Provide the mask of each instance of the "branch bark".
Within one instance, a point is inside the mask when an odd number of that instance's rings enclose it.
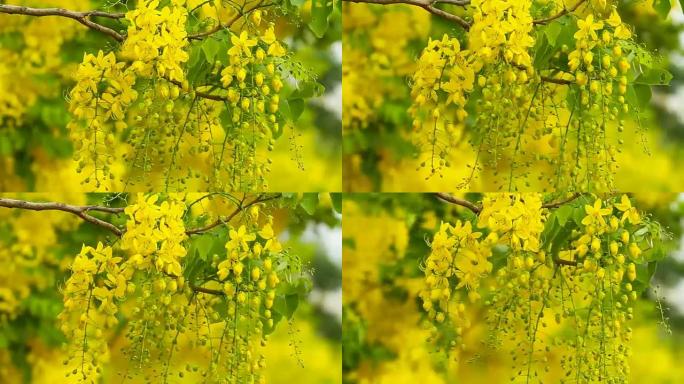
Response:
[[[68,212],[77,216],[86,221],[106,229],[119,237],[122,235],[122,231],[111,223],[105,221],[89,215],[88,212],[93,211],[116,214],[122,213],[125,208],[116,208],[100,206],[78,206],[55,202],[33,202],[4,198],[0,198],[0,207],[9,208],[14,208],[37,211],[44,211],[48,210]]]
[[[546,18],[535,20],[534,19],[533,24],[538,25],[544,25],[550,22],[568,14],[573,12],[579,8],[586,0],[579,0],[573,7],[569,8],[565,8],[557,14],[550,16]]]
[[[477,215],[481,212],[481,208],[473,203],[470,202],[464,199],[457,198],[447,193],[436,193],[437,198],[443,201],[453,204],[461,206],[467,208]]]
[[[435,193],[436,197],[441,200],[449,203],[465,207],[472,211],[473,213],[478,214],[481,212],[481,207],[471,202],[464,199],[457,198],[447,193]],[[584,195],[585,193],[577,192],[568,198],[560,201],[542,204],[542,208],[552,209],[557,208],[561,206],[571,202],[576,199]]]
[[[108,222],[92,216],[87,213],[91,212],[100,212],[112,214],[118,214],[123,213],[125,208],[121,207],[110,207],[90,205],[84,206],[71,205],[59,202],[33,202],[29,201],[5,198],[0,198],[0,207],[39,211],[61,211],[73,214],[88,222],[101,227],[113,233],[118,237],[123,236],[123,230]],[[241,212],[254,205],[277,199],[282,197],[282,193],[268,196],[259,196],[245,205],[240,204],[233,212],[224,218],[220,218],[206,226],[185,231],[188,236],[204,233],[222,224],[228,223]]]
[[[547,203],[542,205],[542,208],[546,208],[551,209],[557,208],[574,200],[584,195],[584,193],[578,192],[567,198],[567,199],[556,202]]]
[[[204,233],[218,226],[229,222],[238,214],[242,211],[254,205],[273,200],[280,198],[283,194],[278,194],[270,196],[265,197],[263,196],[259,196],[250,202],[245,205],[241,205],[236,208],[233,212],[224,218],[219,218],[214,222],[204,227],[193,229],[186,231],[186,234],[189,236]]]
[[[100,17],[114,19],[120,19],[126,16],[122,13],[111,13],[100,11],[74,11],[61,8],[35,8],[23,6],[9,5],[0,5],[0,13],[41,17],[50,16],[55,16],[69,18],[75,20],[91,29],[107,35],[113,38],[119,42],[123,42],[125,37],[112,29],[100,24],[96,23],[89,19],[91,17]]]
[[[239,12],[225,24],[220,23],[211,29],[207,31],[194,34],[187,37],[190,40],[200,40],[224,29],[228,29],[236,22],[241,18],[248,15],[258,9],[263,8],[269,7],[275,5],[272,3],[266,3],[260,2],[246,11],[242,12]]]
[[[420,7],[433,14],[454,22],[459,25],[467,31],[470,29],[471,24],[467,21],[459,16],[455,15],[436,7],[436,4],[442,3],[463,6],[470,4],[470,0],[344,0],[342,1],[357,3],[363,3],[383,5],[400,4],[406,4]]]

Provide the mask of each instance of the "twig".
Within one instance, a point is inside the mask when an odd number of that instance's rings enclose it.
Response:
[[[553,260],[555,264],[559,265],[572,266],[577,266],[577,261],[564,260],[562,259],[554,258]]]
[[[220,296],[221,296],[225,295],[223,291],[208,288],[195,285],[196,284],[191,284],[190,286],[193,291],[198,292]]]
[[[462,206],[472,211],[473,213],[478,214],[481,212],[481,208],[478,206],[464,199],[457,198],[446,193],[436,193],[437,198],[443,201],[453,204]]]
[[[78,206],[55,202],[33,202],[4,198],[0,198],[0,207],[21,209],[39,211],[51,210],[67,212],[75,215],[86,221],[106,229],[110,231],[120,238],[122,231],[111,223],[102,220],[89,215],[87,212],[94,211],[117,214],[123,212],[125,208],[116,208],[100,206]]]
[[[239,12],[225,24],[218,23],[215,27],[207,31],[194,34],[187,37],[190,40],[200,40],[224,29],[228,29],[236,22],[241,18],[249,14],[258,9],[263,8],[269,7],[275,5],[272,3],[260,3],[243,12]]]
[[[260,196],[245,205],[241,205],[236,208],[233,212],[224,218],[219,218],[214,222],[204,227],[193,229],[186,231],[186,234],[189,236],[206,232],[218,226],[229,222],[238,214],[242,211],[254,205],[262,203],[268,201],[277,199],[283,196],[281,194],[271,195],[273,196],[264,197]]]
[[[586,0],[579,0],[573,7],[569,8],[565,8],[557,14],[550,16],[546,18],[534,20],[532,24],[540,25],[544,25],[550,22],[577,10]]]
[[[471,24],[467,21],[459,16],[450,13],[436,7],[436,4],[441,3],[452,4],[462,6],[468,5],[471,2],[468,0],[342,0],[344,1],[356,3],[363,3],[383,5],[400,4],[406,4],[420,7],[431,13],[456,23],[466,30],[466,31],[470,29]]]
[[[89,17],[100,17],[114,19],[120,19],[126,16],[122,13],[109,13],[101,11],[84,11],[80,12],[59,8],[33,8],[24,6],[8,5],[0,5],[0,13],[33,16],[39,17],[50,16],[56,16],[68,18],[75,20],[84,25],[94,30],[105,34],[120,42],[124,41],[125,37],[114,30],[90,20]]]
[[[547,203],[542,205],[542,208],[546,208],[550,209],[557,208],[570,202],[571,202],[585,194],[584,193],[578,192],[576,193],[575,193],[570,197],[564,200],[556,202]]]

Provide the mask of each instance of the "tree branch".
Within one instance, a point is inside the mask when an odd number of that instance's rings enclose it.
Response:
[[[436,193],[436,197],[441,200],[449,203],[461,206],[467,208],[477,215],[481,212],[481,208],[473,203],[470,202],[464,199],[457,198],[446,193]]]
[[[464,199],[457,198],[447,193],[435,193],[436,197],[441,200],[449,203],[465,207],[472,211],[473,213],[478,214],[481,212],[482,208],[475,204],[471,202]],[[577,192],[570,197],[564,200],[542,204],[542,208],[552,209],[557,208],[570,202],[584,195],[585,193]]]
[[[244,12],[239,12],[225,24],[218,23],[215,27],[207,31],[194,34],[187,37],[190,40],[200,40],[224,29],[228,29],[237,21],[245,16],[246,16],[258,9],[263,8],[269,7],[275,5],[272,3],[265,3],[261,2]]]
[[[193,291],[198,292],[215,295],[220,296],[226,295],[224,293],[224,292],[219,290],[198,286],[194,284],[190,284],[190,287]]]
[[[436,4],[443,3],[464,6],[470,3],[470,0],[344,0],[342,1],[357,3],[363,3],[383,5],[400,4],[406,4],[420,7],[433,14],[454,22],[458,24],[467,31],[470,29],[471,24],[467,21],[459,16],[450,13],[436,7]]]
[[[564,260],[562,259],[554,258],[553,260],[555,264],[559,265],[572,266],[577,266],[577,261]]]
[[[274,200],[282,197],[282,193],[266,197],[260,196],[245,205],[241,205],[236,208],[233,212],[224,218],[219,218],[214,222],[204,227],[193,229],[186,231],[186,234],[189,236],[197,234],[201,234],[210,230],[218,226],[229,222],[238,214],[251,206],[272,200]]]
[[[0,13],[31,16],[41,17],[50,16],[56,16],[68,18],[75,20],[84,25],[94,30],[105,34],[120,42],[124,41],[125,37],[117,32],[100,24],[94,22],[89,19],[91,17],[101,17],[113,19],[120,19],[126,16],[122,13],[109,13],[101,11],[83,11],[81,12],[68,10],[60,8],[33,8],[24,6],[8,5],[0,5]]]
[[[579,0],[573,7],[569,8],[565,8],[557,14],[550,16],[546,18],[535,20],[534,19],[533,24],[540,25],[544,25],[550,22],[568,14],[573,12],[579,8],[586,0]]]
[[[542,205],[542,208],[546,208],[550,209],[557,208],[570,202],[571,202],[585,194],[583,193],[579,192],[575,193],[570,197],[564,200],[556,202],[547,203]]]
[[[106,229],[110,231],[120,238],[122,231],[111,223],[102,220],[89,215],[88,212],[94,211],[117,214],[124,212],[124,208],[116,208],[100,206],[77,206],[56,202],[33,202],[4,198],[0,198],[0,207],[24,209],[26,210],[41,211],[50,210],[67,212],[75,215],[86,221]]]

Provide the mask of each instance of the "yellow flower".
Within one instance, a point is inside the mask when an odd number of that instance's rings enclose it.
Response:
[[[254,241],[257,237],[251,233],[247,233],[247,228],[243,225],[238,228],[237,232],[234,228],[229,231],[229,235],[230,239],[226,246],[227,249],[232,249],[240,247],[244,250],[248,250],[249,248],[248,242]]]
[[[274,42],[269,46],[268,51],[267,53],[272,56],[277,57],[281,57],[285,55],[286,51],[284,47],[278,42]]]
[[[270,45],[276,42],[276,38],[273,25],[271,25],[264,33],[261,38],[263,42]]]
[[[637,224],[641,222],[640,216],[638,210],[632,206],[630,201],[627,195],[622,195],[620,203],[615,203],[614,206],[620,211],[624,212],[620,221],[623,222],[628,219],[631,224]]]
[[[603,23],[600,21],[594,22],[593,15],[591,14],[586,17],[585,21],[581,19],[577,21],[578,31],[574,35],[574,39],[585,39],[590,36],[592,40],[597,40],[598,38],[596,31],[603,27]]]
[[[585,210],[587,214],[583,219],[581,223],[584,225],[592,225],[596,223],[600,224],[601,227],[605,227],[606,223],[603,217],[612,213],[612,208],[602,208],[602,201],[598,198],[593,205],[585,205]]]
[[[270,224],[266,224],[258,233],[260,237],[267,240],[273,238],[274,234],[272,227]]]
[[[240,56],[243,52],[245,56],[250,57],[252,56],[251,50],[250,48],[256,45],[258,41],[249,38],[247,31],[242,31],[238,38],[238,36],[234,34],[231,37],[231,41],[233,45],[229,50],[228,54],[232,56]]]

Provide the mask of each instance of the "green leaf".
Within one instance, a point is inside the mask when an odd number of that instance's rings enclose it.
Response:
[[[206,38],[202,44],[201,48],[208,62],[210,63],[214,62],[214,60],[220,48],[220,43],[212,38]]]
[[[297,7],[299,7],[303,5],[306,1],[307,0],[289,0],[289,3],[294,6]]]
[[[560,207],[554,212],[560,226],[565,226],[565,225],[572,215],[574,211],[574,207],[573,207],[569,205],[564,205]]]
[[[664,69],[660,68],[649,68],[634,80],[634,84],[655,85],[669,85],[670,81],[672,80],[673,76],[670,72]]]
[[[312,31],[318,38],[322,38],[326,32],[328,28],[329,21],[329,17],[333,9],[333,1],[327,0],[312,0],[311,20],[309,24],[309,27]]]
[[[647,107],[651,97],[651,90],[650,86],[642,84],[630,84],[627,88],[626,98],[629,103],[638,105],[640,107]]]
[[[330,195],[334,211],[338,213],[342,213],[342,194],[340,193],[331,193]]]
[[[549,23],[544,29],[544,33],[545,33],[547,38],[550,45],[556,47],[557,40],[559,35],[561,31],[561,25],[558,23]]]
[[[205,234],[195,239],[195,245],[197,249],[199,255],[202,260],[208,260],[209,252],[214,244],[214,240],[213,236]]]
[[[301,207],[309,214],[311,215],[315,213],[316,208],[318,204],[318,193],[304,193],[304,194],[300,202]]]
[[[304,100],[300,98],[296,97],[295,98],[281,99],[279,106],[279,109],[283,117],[286,119],[294,122],[300,117],[303,112],[304,108]],[[281,125],[285,125],[282,122]]]
[[[302,114],[304,110],[304,100],[300,98],[295,98],[293,99],[287,99],[287,103],[289,107],[288,109],[290,114],[289,116],[292,121],[297,121]]]
[[[315,81],[306,81],[299,84],[298,87],[290,96],[291,99],[303,98],[304,99],[313,97],[317,97],[321,95],[325,92],[325,87],[321,84]]]
[[[672,7],[671,6],[670,0],[654,0],[653,3],[653,7],[659,15],[659,16],[666,19]]]
[[[547,35],[541,31],[537,31],[537,39],[535,47],[535,55],[533,60],[533,64],[535,68],[543,68],[547,65],[549,60],[554,53],[554,49],[549,43]]]
[[[299,302],[299,295],[297,294],[289,294],[291,295],[286,295],[285,298],[286,310],[284,314],[288,319],[291,319],[298,306]]]

